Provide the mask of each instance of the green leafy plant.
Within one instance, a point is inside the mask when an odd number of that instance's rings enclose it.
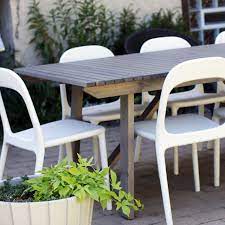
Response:
[[[29,14],[28,12],[29,17],[28,22],[29,26],[28,28],[33,31],[33,37],[30,41],[31,43],[35,43],[35,49],[39,52],[40,52],[44,63],[52,63],[58,60],[57,55],[58,44],[56,40],[49,34],[49,21],[45,19],[44,15],[41,12],[39,6],[39,1],[33,0],[32,4],[29,8]]]
[[[116,210],[120,210],[129,217],[130,209],[139,210],[144,208],[141,202],[133,197],[130,193],[127,193],[123,190],[115,172],[107,168],[103,170],[97,170],[93,168],[92,159],[85,159],[80,156],[77,158],[79,159],[78,163],[71,162],[69,165],[66,159],[60,163],[52,167],[43,169],[39,174],[41,175],[30,179],[26,176],[21,178],[21,182],[14,182],[10,179],[6,180],[0,188],[0,201],[11,202],[35,202],[57,200],[72,197],[76,197],[80,202],[87,198],[91,198],[100,203],[103,209],[106,208],[107,202],[112,199],[116,206]],[[105,176],[110,173],[111,188],[109,189],[105,182]]]
[[[77,3],[77,11],[76,18],[69,32],[68,39],[68,47],[80,46],[84,45],[97,44],[102,45],[110,48],[112,43],[113,33],[114,22],[114,18],[111,11],[109,10],[102,4],[98,1],[94,0],[85,0]]]
[[[113,42],[113,37],[114,19],[112,13],[102,4],[95,0],[86,0],[82,1],[70,0],[56,0],[53,5],[53,8],[48,12],[48,16],[46,17],[42,14],[39,5],[39,1],[33,0],[29,8],[28,17],[29,30],[33,31],[33,37],[30,42],[35,44],[37,52],[42,56],[44,63],[49,62],[47,63],[57,62],[62,53],[67,49],[72,47],[90,44],[99,44],[110,48]]]
[[[98,202],[100,202],[103,208],[106,208],[107,202],[112,199],[112,200],[116,205],[116,209],[120,211],[120,208],[125,215],[129,216],[131,208],[137,210],[144,208],[140,201],[136,199],[130,194],[125,192],[121,187],[120,183],[117,179],[117,176],[115,172],[109,169],[99,170],[94,169],[92,163],[92,159],[88,160],[80,157],[79,155],[79,160],[77,164],[72,161],[68,166],[67,160],[63,161],[57,165],[50,168],[47,168],[41,171],[41,176],[29,180],[25,182],[29,187],[26,192],[33,193],[34,201],[46,201],[59,199],[71,197],[75,196],[79,200],[81,201],[88,197],[89,197]],[[111,190],[109,190],[105,182],[105,176],[110,172],[111,182]]]
[[[123,8],[121,12],[119,14],[118,18],[114,19],[116,20],[115,27],[115,38],[113,46],[113,50],[116,55],[126,54],[125,53],[124,44],[127,37],[139,29],[141,29],[139,27],[137,14],[137,10],[135,11],[132,7],[131,5],[126,8]]]
[[[188,29],[180,13],[175,10],[160,10],[159,12],[139,18],[137,15],[139,11],[133,9],[132,5],[122,9],[119,13],[114,13],[108,9],[98,0],[85,0],[81,1],[73,0],[55,0],[52,8],[48,11],[46,16],[41,12],[38,0],[32,0],[28,14],[28,21],[29,29],[33,34],[31,41],[35,46],[37,51],[42,57],[44,63],[58,62],[59,58],[63,52],[69,48],[85,45],[96,44],[105,46],[112,50],[116,55],[125,53],[124,48],[124,41],[130,34],[136,31],[147,27],[160,28],[167,28],[176,30],[183,33],[187,33]]]

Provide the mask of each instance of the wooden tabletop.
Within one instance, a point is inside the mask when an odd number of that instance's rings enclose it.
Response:
[[[24,68],[19,68],[15,70],[19,75],[48,80],[63,83],[84,87],[89,87],[119,83],[138,80],[146,80],[158,78],[164,76],[176,65],[187,60],[205,57],[220,56],[225,58],[225,44],[220,44],[216,45],[207,45],[188,48],[171,50],[161,51],[149,53],[137,54],[133,54],[93,60],[88,60],[62,64],[62,63],[26,67]]]

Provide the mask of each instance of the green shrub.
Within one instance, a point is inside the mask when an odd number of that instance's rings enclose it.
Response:
[[[70,48],[76,46],[89,45],[98,43],[100,45],[106,46],[109,48],[111,48],[113,36],[114,18],[112,14],[109,10],[105,8],[106,7],[95,0],[85,0],[78,3],[77,9],[78,8],[76,23],[72,26],[68,36],[68,47]]]
[[[128,8],[124,8],[119,14],[118,19],[117,17],[116,22],[115,33],[116,33],[114,42],[112,51],[117,55],[120,55],[125,53],[124,44],[127,37],[131,34],[139,29],[138,22],[137,11],[135,11],[129,6]]]
[[[49,29],[50,23],[44,16],[40,11],[39,6],[39,1],[33,0],[32,4],[29,8],[29,14],[28,12],[29,17],[28,22],[29,26],[29,30],[33,30],[33,37],[30,41],[31,43],[35,43],[35,48],[38,53],[40,53],[43,60],[43,63],[52,63],[57,61],[58,59],[58,53],[57,55],[59,45],[56,39],[53,38],[49,33]],[[55,33],[54,35],[58,35],[58,34],[55,30],[54,34]]]
[[[143,28],[150,27],[154,28],[158,28],[176,30],[177,32],[184,33],[189,33],[189,31],[187,25],[184,21],[182,15],[176,10],[163,10],[161,9],[160,11],[152,14],[150,18],[148,17],[146,17],[141,21],[140,26]]]
[[[67,49],[72,47],[85,45],[96,44],[102,45],[110,48],[112,43],[113,34],[114,20],[112,13],[101,4],[95,0],[86,0],[78,2],[71,0],[56,0],[47,17],[44,17],[40,10],[38,1],[33,0],[28,13],[29,18],[28,20],[29,28],[33,33],[33,38],[30,43],[34,43],[37,51],[41,54],[44,63],[57,62],[62,53]]]
[[[125,53],[124,48],[124,41],[130,34],[140,29],[148,27],[159,28],[167,28],[176,30],[183,33],[187,33],[188,30],[180,13],[175,10],[161,10],[157,13],[154,13],[150,16],[145,16],[141,19],[137,16],[138,12],[134,10],[131,6],[124,8],[118,13],[114,13],[105,7],[102,3],[97,0],[84,0],[80,1],[72,0],[56,0],[52,8],[45,17],[41,12],[38,0],[33,0],[29,8],[28,17],[29,17],[28,21],[29,29],[33,34],[31,41],[35,46],[37,51],[43,57],[43,63],[59,62],[58,61],[62,53],[69,48],[85,45],[96,44],[105,46],[112,50],[116,55]]]

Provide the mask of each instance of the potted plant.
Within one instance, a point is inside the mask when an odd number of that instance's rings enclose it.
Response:
[[[103,209],[105,209],[108,201],[111,200],[116,205],[116,209],[121,211],[129,217],[130,209],[138,210],[144,207],[139,200],[134,199],[134,197],[122,190],[120,184],[117,180],[117,176],[115,172],[109,169],[99,170],[94,169],[92,163],[92,159],[88,160],[84,159],[79,156],[79,160],[77,164],[72,162],[68,164],[66,160],[50,168],[46,168],[41,171],[39,176],[21,178],[17,178],[10,181],[2,181],[0,184],[0,212],[1,224],[8,225],[41,225],[91,225],[94,200],[100,203]],[[110,191],[105,183],[105,175],[110,173],[111,181],[111,189]]]

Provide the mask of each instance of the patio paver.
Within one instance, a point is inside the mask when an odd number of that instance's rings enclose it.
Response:
[[[172,151],[167,152],[168,177],[170,188],[174,219],[175,224],[184,225],[198,225],[202,224],[213,225],[220,225],[225,224],[225,174],[224,170],[225,166],[225,141],[222,141],[221,170],[221,188],[213,188],[213,150],[203,150],[199,152],[201,187],[201,193],[194,193],[191,150],[190,146],[180,149],[180,176],[173,176],[173,158]],[[138,217],[134,221],[129,221],[122,218],[114,210],[111,214],[103,212],[98,204],[95,205],[93,225],[161,225],[165,224],[164,215],[159,182],[158,178],[156,160],[154,150],[154,142],[145,141],[143,145],[143,160],[135,165],[135,190],[136,196],[142,200],[145,206],[145,210],[139,213]],[[6,173],[11,176],[19,176],[32,173],[34,165],[34,155],[26,151],[18,151],[14,150],[10,151],[6,166]],[[111,151],[117,146],[119,139],[119,127],[115,126],[107,129],[108,150]],[[46,151],[46,166],[56,163],[58,154],[57,151]],[[84,156],[91,156],[91,139],[81,143],[81,151]]]

